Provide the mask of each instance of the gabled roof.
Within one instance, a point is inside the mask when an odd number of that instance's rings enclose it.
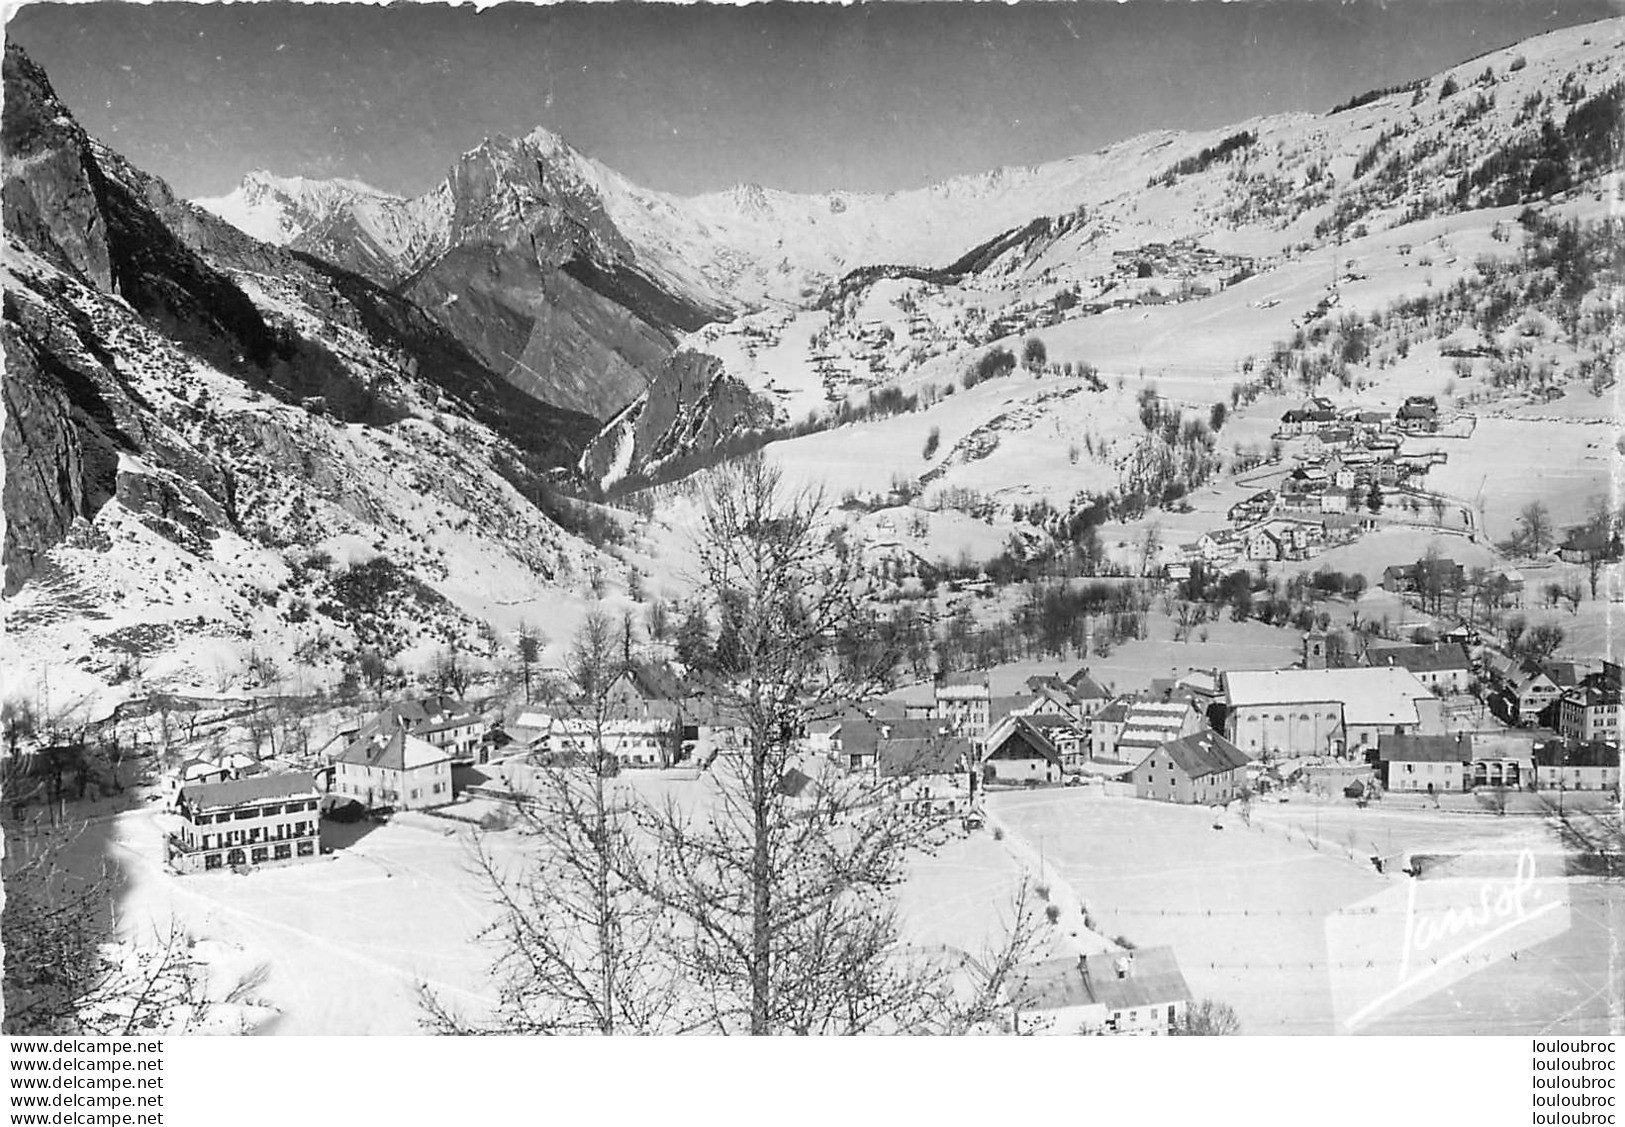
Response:
[[[1465,733],[1454,735],[1409,735],[1379,734],[1378,757],[1382,762],[1402,762],[1469,763],[1472,758],[1471,738]]]
[[[1078,700],[1093,699],[1109,699],[1111,694],[1095,680],[1091,676],[1087,666],[1076,671],[1066,682],[1072,691],[1074,698]]]
[[[957,736],[932,736],[923,738],[889,739],[879,746],[877,758],[877,771],[883,777],[909,777],[933,774],[948,774],[965,769],[971,757],[972,748],[968,740]]]
[[[989,685],[989,674],[985,671],[947,671],[938,676],[935,683],[937,688],[979,688],[986,689]]]
[[[1048,761],[1057,767],[1061,766],[1061,758],[1058,750],[1043,731],[1033,725],[1026,716],[1010,716],[1006,725],[1000,725],[1004,734],[996,743],[990,737],[987,752],[987,758],[992,758],[1013,743],[1018,741],[1034,754]]]
[[[995,724],[1006,716],[1022,714],[1036,703],[1037,698],[1033,693],[1024,695],[996,696],[990,697],[989,718],[990,724]]]
[[[1593,768],[1620,767],[1622,762],[1619,744],[1599,741],[1588,743],[1559,739],[1536,743],[1532,749],[1534,761],[1542,767]]]
[[[1093,1005],[1116,1011],[1166,1005],[1191,1000],[1192,995],[1170,946],[1122,952],[1104,952],[1083,956],[1062,956],[1019,967],[1012,978],[1012,1001],[1016,1008],[1030,1012]]]
[[[356,740],[339,755],[336,761],[361,766],[398,771],[411,770],[451,759],[450,753],[422,739],[398,730],[386,738],[366,737]]]
[[[1372,666],[1392,665],[1404,668],[1414,673],[1464,670],[1470,670],[1471,662],[1464,647],[1457,643],[1437,643],[1430,645],[1411,645],[1387,647],[1368,651],[1367,658]]]
[[[1097,723],[1121,723],[1126,721],[1131,703],[1127,698],[1120,698],[1110,702],[1095,713],[1092,719]]]
[[[1245,766],[1251,761],[1247,754],[1220,734],[1211,730],[1196,733],[1164,743],[1158,750],[1167,754],[1186,775],[1193,779],[1235,770]]]
[[[203,784],[189,784],[181,788],[179,799],[205,809],[229,807],[303,795],[316,796],[317,792],[312,773],[300,771]]]
[[[888,742],[941,737],[945,722],[935,719],[872,719],[860,716],[842,720],[838,733],[842,754],[875,755],[882,744]]]
[[[647,700],[680,701],[686,696],[678,679],[666,668],[650,662],[635,662],[624,671],[634,686]]]

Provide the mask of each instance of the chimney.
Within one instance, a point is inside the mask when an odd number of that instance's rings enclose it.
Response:
[[[1114,970],[1118,979],[1126,979],[1132,977],[1134,964],[1134,955],[1130,952],[1116,958],[1114,962]]]

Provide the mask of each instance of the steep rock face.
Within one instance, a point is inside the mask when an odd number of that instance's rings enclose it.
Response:
[[[673,290],[642,272],[635,250],[609,217],[596,190],[568,154],[528,140],[492,140],[463,155],[446,180],[447,250],[428,262],[400,287],[515,386],[542,398],[606,419],[643,391],[681,334],[713,320],[721,311],[692,295]]]
[[[585,454],[582,463],[583,474],[605,486],[629,477],[650,474],[680,459],[705,459],[717,446],[745,431],[771,425],[774,415],[773,405],[727,374],[720,360],[707,354],[685,351],[672,355],[646,393],[607,425]]]
[[[5,228],[40,248],[53,263],[78,271],[104,292],[111,290],[113,277],[106,227],[92,178],[86,137],[52,91],[43,72],[16,48],[8,45],[4,56],[5,112],[0,127],[0,139],[5,154],[3,200]]]
[[[4,91],[5,247],[0,259],[4,399],[5,630],[0,631],[0,694],[45,675],[69,677],[82,689],[131,676],[129,660],[168,662],[164,677],[221,678],[255,651],[332,679],[365,646],[394,657],[480,637],[516,604],[538,605],[602,562],[539,507],[544,474],[575,463],[598,423],[513,389],[411,300],[312,256],[260,243],[189,203],[82,132],[35,66],[8,44]]]
[[[611,218],[603,192],[617,180],[552,135],[539,131],[522,139],[493,138],[461,156],[439,187],[408,201],[337,182],[278,181],[255,173],[231,196],[202,203],[245,224],[288,233],[287,245],[369,278],[417,302],[491,370],[530,397],[606,419],[641,394],[682,335],[729,313],[716,291],[697,279],[675,276],[650,263]],[[269,207],[274,199],[281,211],[244,215],[247,202]]]
[[[3,595],[10,596],[38,570],[48,549],[64,538],[76,519],[92,517],[115,493],[119,449],[112,436],[91,424],[92,404],[77,410],[49,355],[8,321],[0,329],[6,359],[2,382],[5,416],[0,446],[7,469],[2,499],[6,520],[4,544],[5,564]]]

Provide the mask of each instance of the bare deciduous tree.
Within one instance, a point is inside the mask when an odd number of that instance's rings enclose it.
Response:
[[[715,691],[718,705],[744,732],[742,752],[718,758],[711,769],[715,796],[708,811],[697,814],[674,799],[642,811],[640,819],[653,851],[633,877],[644,894],[674,916],[682,940],[672,951],[701,1008],[705,1028],[717,1032],[852,1033],[946,1028],[956,1015],[945,965],[908,947],[893,896],[908,857],[931,842],[934,825],[887,798],[885,780],[814,765],[799,756],[797,738],[808,720],[832,714],[841,702],[865,697],[897,664],[895,652],[876,652],[870,662],[838,661],[834,643],[860,615],[863,579],[858,564],[837,560],[826,544],[825,509],[818,494],[787,492],[777,471],[757,457],[720,471],[706,500],[698,541],[696,587],[720,602],[727,613],[731,675]]]
[[[608,692],[621,667],[613,622],[597,608],[589,610],[571,645],[567,671],[581,692],[568,706],[572,722],[543,761],[531,764],[520,816],[529,836],[526,855],[509,866],[487,838],[474,838],[473,872],[500,913],[482,935],[498,952],[493,967],[499,1000],[490,1014],[472,1018],[457,1013],[427,986],[418,987],[428,1027],[442,1033],[552,1034],[556,1033],[641,1034],[681,1032],[685,1013],[670,953],[669,927],[658,907],[629,883],[624,874],[638,868],[631,790],[614,784],[613,753],[605,740],[611,718]]]

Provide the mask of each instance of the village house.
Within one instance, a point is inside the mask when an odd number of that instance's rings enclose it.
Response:
[[[1127,696],[1110,702],[1091,716],[1088,737],[1089,758],[1094,761],[1106,763],[1120,763],[1116,749],[1117,741],[1124,729],[1132,701]]]
[[[461,702],[449,696],[439,695],[433,697],[401,701],[386,707],[365,723],[340,731],[347,745],[364,738],[375,737],[387,738],[393,732],[404,731],[448,751],[458,761],[471,762],[477,757],[485,727],[480,717]]]
[[[1489,697],[1490,709],[1504,722],[1514,725],[1531,725],[1539,722],[1542,714],[1559,700],[1562,691],[1545,671],[1534,665],[1502,659],[1486,662],[1486,669],[1495,687]]]
[[[1340,485],[1332,485],[1324,489],[1320,495],[1320,512],[1331,514],[1340,514],[1348,512],[1350,508],[1350,488]]]
[[[604,756],[612,758],[619,767],[650,768],[668,766],[677,759],[681,744],[674,712],[655,710],[643,715],[607,715],[600,721],[595,717],[575,715],[555,718],[549,741],[549,749],[552,753],[593,758]],[[737,744],[731,740],[711,741],[702,748],[696,735],[695,746],[688,750],[703,760],[727,750],[737,750]]]
[[[933,735],[925,737],[887,739],[880,744],[876,764],[878,777],[894,785],[893,797],[913,813],[924,815],[956,815],[970,811],[973,792],[971,769],[973,751],[970,742],[961,736]]]
[[[1018,968],[1012,978],[1011,1000],[1018,1032],[1039,1032],[1057,1035],[1167,1035],[1184,1020],[1193,997],[1170,946],[1075,956],[1060,956]]]
[[[1442,702],[1407,670],[1398,667],[1232,671],[1224,673],[1225,733],[1229,740],[1254,757],[1312,755],[1359,756],[1383,734],[1426,734],[1443,731]]]
[[[1617,685],[1595,678],[1563,693],[1559,700],[1556,718],[1556,730],[1564,738],[1585,743],[1620,740],[1621,736],[1621,691]]]
[[[1246,769],[1250,761],[1248,755],[1217,732],[1204,730],[1165,742],[1149,754],[1132,774],[1138,798],[1186,804],[1225,804],[1238,797],[1247,785]]]
[[[677,677],[667,668],[647,661],[637,661],[618,672],[604,691],[606,703],[620,715],[630,716],[647,709],[668,710],[686,699],[689,694]]]
[[[1352,428],[1340,426],[1324,427],[1310,435],[1306,443],[1306,453],[1311,457],[1324,457],[1351,446],[1356,440],[1356,433]]]
[[[1259,527],[1248,531],[1246,538],[1246,554],[1248,560],[1258,562],[1271,562],[1283,559],[1285,549],[1279,537],[1269,528]]]
[[[1024,716],[1028,723],[1042,733],[1054,746],[1060,755],[1064,768],[1070,771],[1079,769],[1089,761],[1088,742],[1088,723],[1066,716],[1032,713]]]
[[[982,765],[984,779],[988,782],[1010,783],[1057,782],[1063,771],[1063,763],[1059,751],[1042,730],[1030,722],[1028,718],[1017,715],[1008,717],[988,735]]]
[[[1620,537],[1604,529],[1586,526],[1570,528],[1558,548],[1559,558],[1568,563],[1589,563],[1595,561],[1615,559],[1620,555]]]
[[[1412,396],[1407,398],[1396,414],[1396,426],[1403,431],[1430,433],[1437,429],[1438,419],[1438,411],[1436,399],[1431,396]]]
[[[1226,515],[1231,522],[1239,524],[1260,520],[1269,515],[1276,502],[1276,494],[1274,490],[1267,489],[1254,494],[1230,507]]]
[[[1383,787],[1388,791],[1423,792],[1432,794],[1465,792],[1470,786],[1472,754],[1469,738],[1463,733],[1452,735],[1385,734],[1380,737],[1373,753]]]
[[[180,828],[166,838],[166,854],[169,865],[182,874],[246,865],[278,864],[312,859],[319,855],[320,817],[318,810],[321,795],[310,772],[295,772],[183,786],[176,807],[181,820]]]
[[[1203,562],[1212,564],[1232,561],[1242,550],[1241,539],[1235,530],[1227,528],[1205,532],[1196,542],[1196,553]]]
[[[954,726],[960,733],[977,740],[986,736],[992,723],[990,683],[986,672],[945,672],[937,676],[934,686],[933,716]]]
[[[1081,715],[1086,718],[1091,717],[1112,700],[1112,694],[1092,677],[1087,666],[1076,671],[1066,682]]]
[[[1618,791],[1620,783],[1621,756],[1619,743],[1601,741],[1585,743],[1566,739],[1556,739],[1535,744],[1532,751],[1537,789],[1545,791]]]
[[[1284,493],[1295,494],[1318,494],[1320,490],[1333,483],[1327,470],[1323,465],[1316,463],[1297,466],[1284,480],[1282,487]]]
[[[1369,649],[1366,654],[1367,664],[1374,666],[1395,666],[1409,670],[1423,684],[1442,693],[1459,694],[1467,691],[1471,679],[1472,663],[1465,648],[1459,644],[1450,642],[1436,642],[1425,645],[1404,645]]]
[[[416,809],[442,805],[453,801],[450,752],[397,728],[393,733],[363,736],[346,747],[334,761],[333,793],[357,800],[368,808],[381,807]]]
[[[1130,704],[1121,733],[1117,736],[1113,753],[1117,762],[1130,766],[1138,764],[1149,754],[1170,740],[1202,731],[1207,728],[1206,718],[1187,695],[1175,696],[1170,692],[1164,699],[1137,700]]]
[[[881,746],[891,740],[914,740],[937,736],[952,730],[944,721],[932,719],[907,719],[890,716],[872,716],[856,714],[843,717],[833,741],[833,754],[836,762],[849,771],[871,771],[875,769]]]

